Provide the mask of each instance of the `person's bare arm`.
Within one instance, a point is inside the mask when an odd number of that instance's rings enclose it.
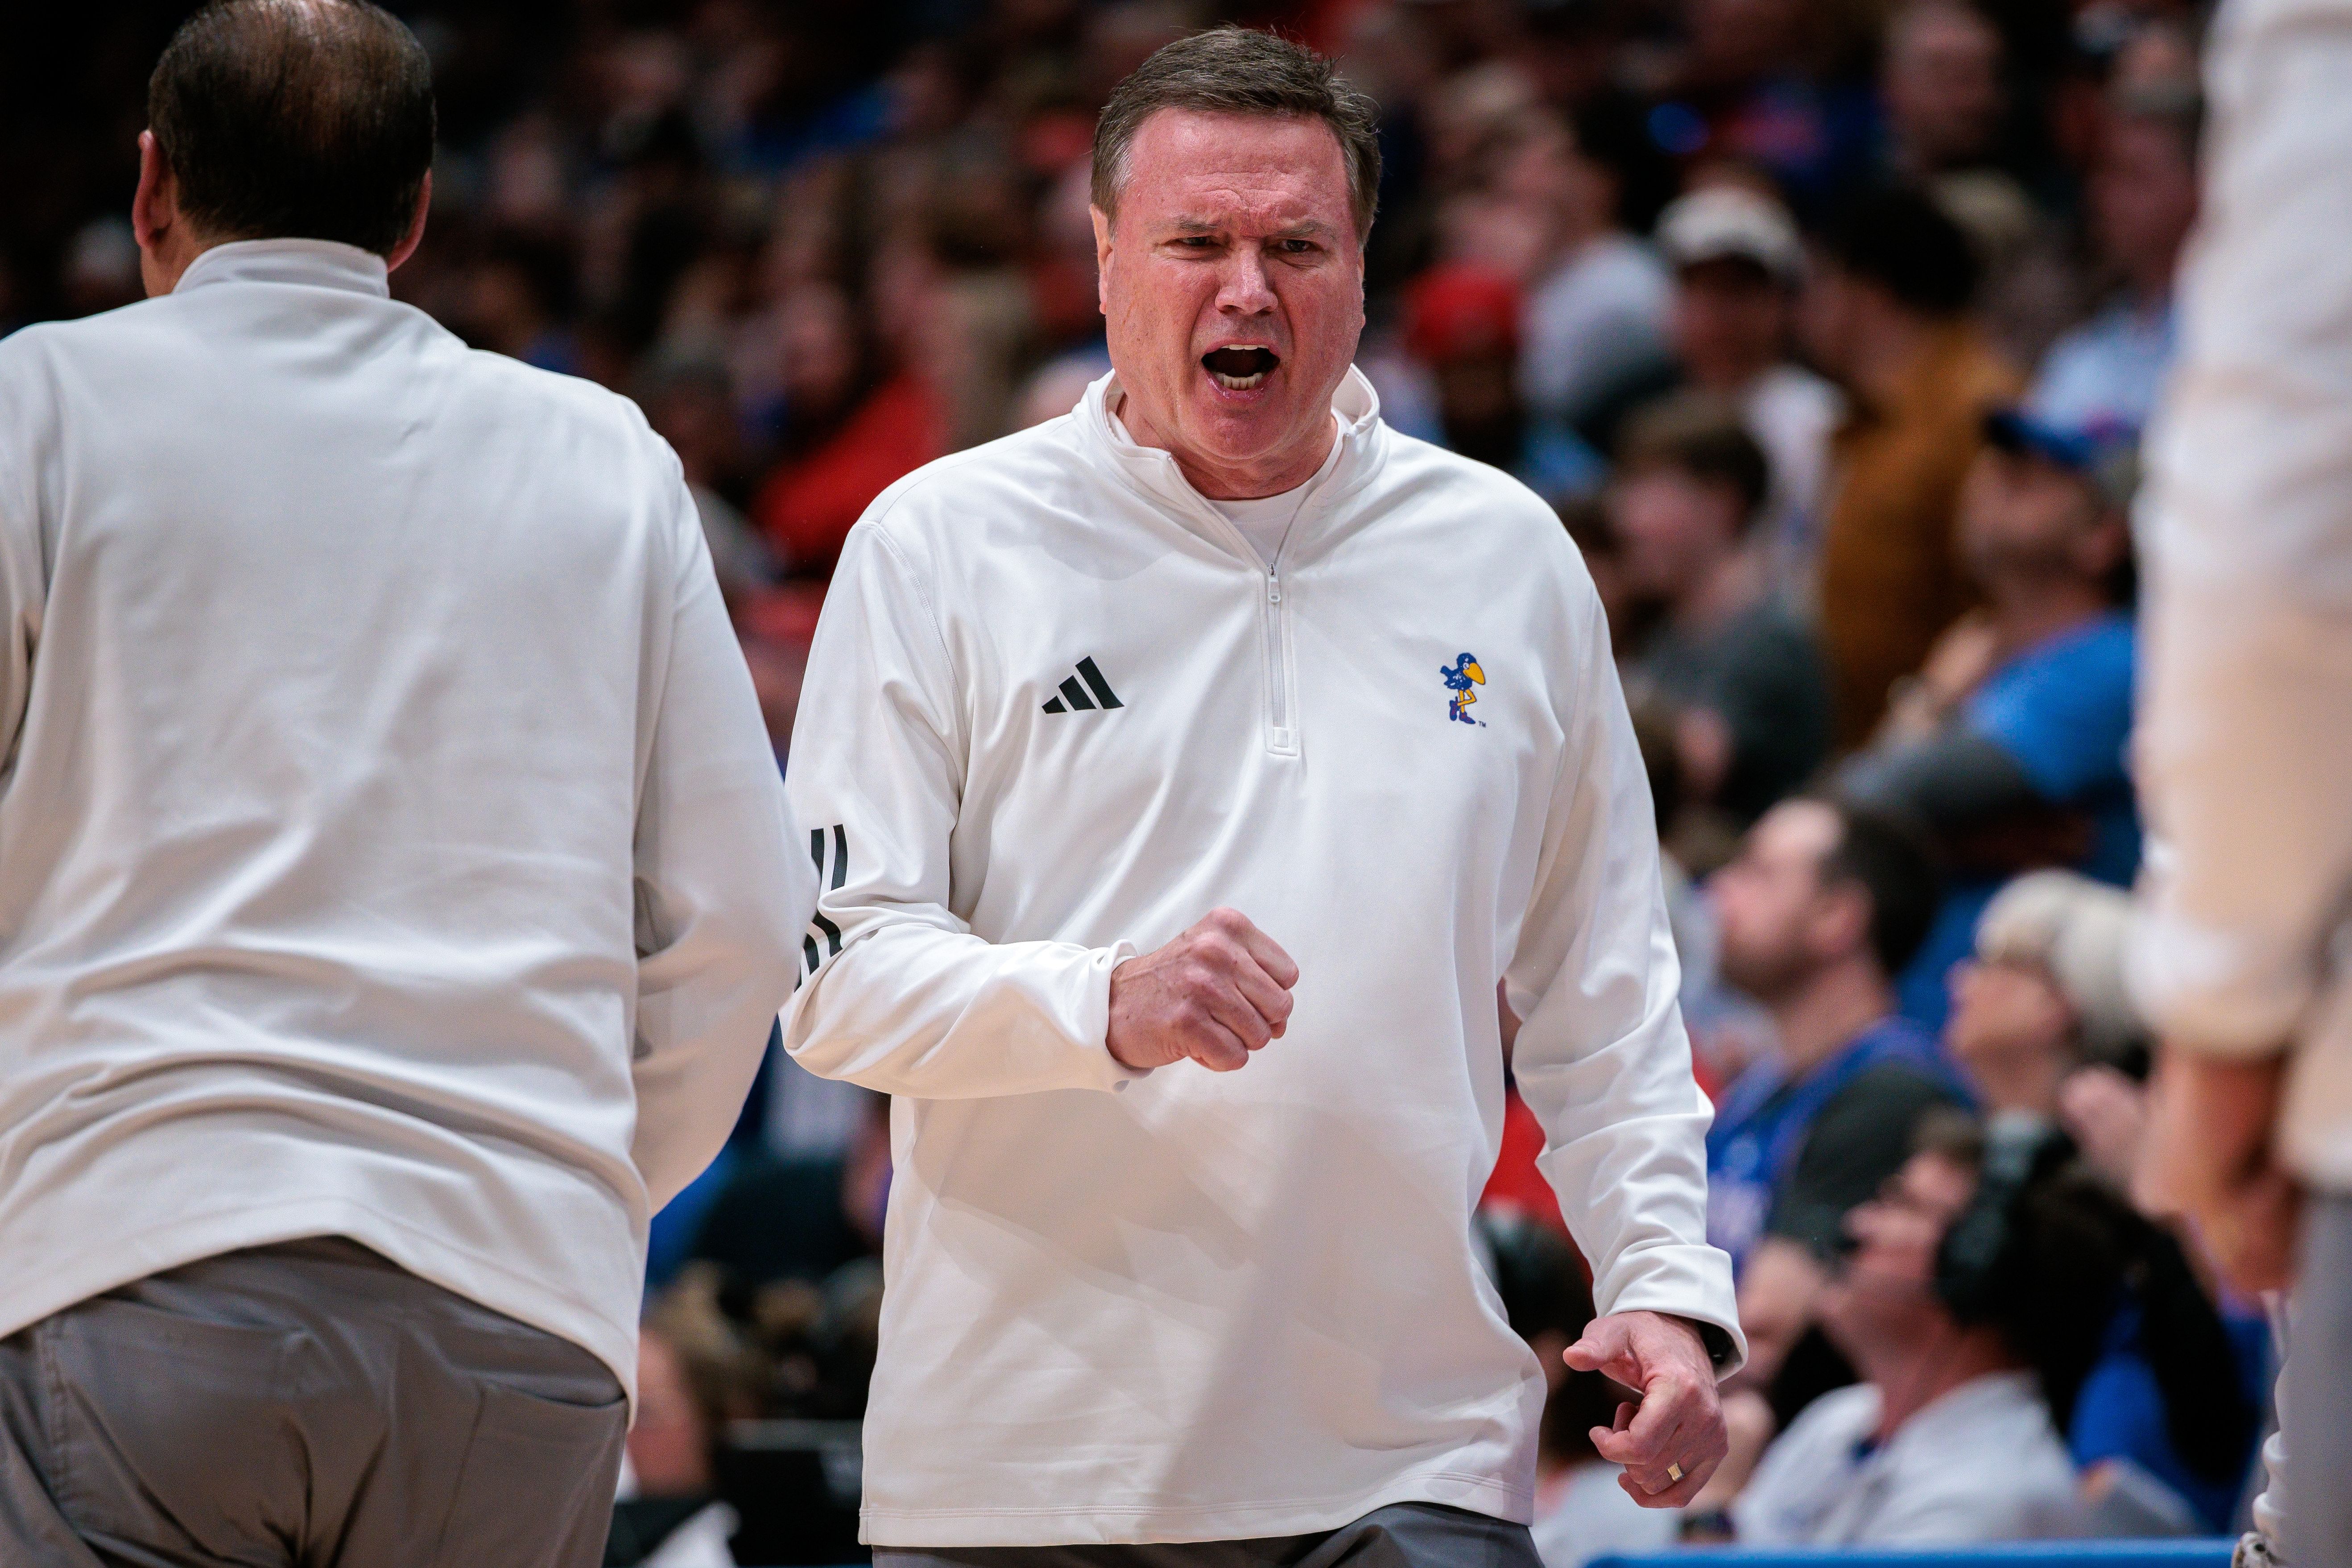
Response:
[[[2272,1141],[2286,1058],[2275,1055],[2242,1061],[2167,1048],[2152,1082],[2149,1120],[2134,1196],[2153,1214],[2186,1215],[2225,1279],[2248,1294],[2285,1289],[2291,1282],[2302,1195],[2298,1184],[2277,1164]]]

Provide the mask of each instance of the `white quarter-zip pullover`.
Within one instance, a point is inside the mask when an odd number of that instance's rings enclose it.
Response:
[[[866,1426],[866,1535],[901,1546],[1205,1541],[1328,1530],[1390,1502],[1421,1500],[1528,1521],[1543,1378],[1479,1268],[1471,1213],[1500,1145],[1505,1068],[1495,1002],[1498,976],[1520,1016],[1517,1078],[1550,1134],[1544,1163],[1594,1270],[1601,1311],[1652,1308],[1717,1325],[1738,1354],[1728,1259],[1704,1243],[1706,1102],[1691,1079],[1648,794],[1589,577],[1550,510],[1507,476],[1384,429],[1368,383],[1351,373],[1339,397],[1339,447],[1269,563],[1182,479],[1168,453],[1118,441],[1098,382],[1072,416],[926,467],[882,495],[851,535],[817,633],[793,744],[790,789],[825,884],[805,950],[816,967],[785,1014],[786,1044],[802,1064],[895,1095],[882,1348]],[[1300,964],[1288,1033],[1231,1075],[1184,1063],[1137,1074],[1106,1050],[1110,971],[1226,904],[1242,910]]]
[[[814,892],[678,461],[630,404],[591,384],[477,352],[388,293],[383,259],[340,244],[283,239],[224,245],[197,258],[173,294],[83,321],[29,328],[0,343],[0,1336],[114,1286],[213,1254],[311,1235],[348,1236],[444,1288],[583,1345],[632,1382],[647,1216],[716,1153],[758,1064]]]

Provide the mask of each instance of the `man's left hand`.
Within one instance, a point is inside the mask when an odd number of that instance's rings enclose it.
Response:
[[[1568,1366],[1577,1371],[1595,1371],[1642,1394],[1639,1405],[1620,1405],[1612,1428],[1592,1427],[1591,1436],[1601,1457],[1624,1467],[1619,1484],[1643,1507],[1664,1508],[1685,1506],[1698,1493],[1724,1458],[1728,1446],[1713,1367],[1697,1328],[1685,1320],[1649,1311],[1626,1311],[1593,1320],[1580,1341],[1563,1353]]]

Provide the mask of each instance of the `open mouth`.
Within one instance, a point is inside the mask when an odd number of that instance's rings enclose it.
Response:
[[[1231,391],[1247,391],[1261,386],[1280,363],[1278,355],[1269,349],[1258,346],[1230,346],[1211,351],[1201,358],[1203,367],[1220,387]]]

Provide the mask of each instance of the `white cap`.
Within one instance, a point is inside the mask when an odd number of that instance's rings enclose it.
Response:
[[[1743,258],[1756,263],[1780,282],[1793,285],[1801,279],[1805,253],[1796,226],[1785,208],[1771,198],[1739,185],[1704,186],[1677,199],[1664,209],[1656,226],[1656,241],[1670,263],[1677,267],[1726,258]]]
[[[2127,893],[2067,871],[2041,869],[2007,883],[1980,915],[1975,933],[1977,954],[1982,961],[2037,963],[2046,970],[2080,1020],[2086,1052],[2094,1059],[2109,1059],[2147,1031],[2129,999],[2125,979],[2125,957],[2134,909]]]

